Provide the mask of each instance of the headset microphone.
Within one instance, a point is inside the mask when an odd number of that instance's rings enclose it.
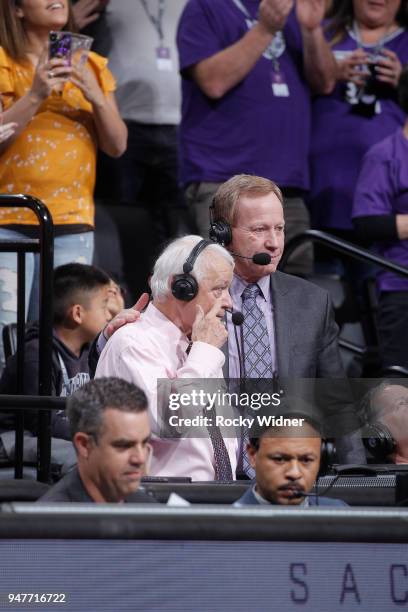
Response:
[[[228,313],[232,315],[231,317],[232,323],[236,326],[240,326],[242,325],[244,321],[244,317],[243,313],[239,311],[235,311],[231,309],[225,309]]]
[[[241,258],[249,260],[258,265],[263,265],[261,266],[268,265],[271,261],[271,257],[268,253],[264,252],[254,254],[252,257],[247,257],[234,252],[230,251],[231,255]]]

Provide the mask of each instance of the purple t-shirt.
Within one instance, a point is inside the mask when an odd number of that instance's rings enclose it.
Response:
[[[370,118],[361,116],[352,112],[355,101],[356,86],[351,83],[338,83],[332,94],[315,98],[312,108],[311,169],[311,191],[309,200],[313,227],[322,228],[352,229],[351,212],[355,186],[362,158],[369,148],[395,131],[405,120],[404,114],[393,99],[380,99],[374,116]],[[395,52],[403,65],[408,61],[408,31],[392,33],[383,45]],[[350,32],[344,39],[332,47],[339,60],[358,47],[354,34]],[[373,51],[373,47],[364,44],[364,49],[368,52]]]
[[[280,185],[305,189],[309,186],[307,159],[310,135],[310,103],[308,87],[303,76],[301,34],[293,12],[289,18],[282,34],[274,37],[280,68],[291,95],[281,97],[274,95],[272,88],[273,64],[267,50],[246,77],[219,100],[213,100],[205,96],[194,81],[184,76],[182,84],[182,119],[180,129],[181,153],[181,178],[184,185],[200,181],[223,182],[236,173],[250,173],[273,179]],[[245,16],[232,0],[190,0],[186,6],[180,21],[177,39],[182,74],[188,68],[237,42],[252,27]],[[241,0],[254,20],[260,4],[259,0]]]
[[[385,215],[408,214],[408,142],[403,133],[402,129],[398,129],[395,133],[373,146],[364,157],[356,188],[352,214],[353,218],[372,215]],[[396,263],[408,267],[408,240],[399,240],[395,241],[386,241],[376,244],[376,251],[382,256]],[[408,291],[408,279],[389,271],[381,271],[378,275],[378,283],[380,291]]]

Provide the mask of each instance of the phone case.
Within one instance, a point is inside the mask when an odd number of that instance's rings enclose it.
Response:
[[[71,65],[72,53],[72,36],[70,32],[63,32],[51,31],[49,34],[49,59],[58,58],[65,59],[67,64]]]

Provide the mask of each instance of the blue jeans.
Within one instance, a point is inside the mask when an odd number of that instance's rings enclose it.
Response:
[[[0,253],[0,370],[4,365],[2,330],[3,326],[17,321],[17,257],[15,253]],[[73,262],[92,264],[94,241],[94,232],[89,232],[59,236],[54,239],[54,267]],[[25,286],[26,308],[26,319],[33,322],[39,318],[39,253],[28,253],[26,257],[26,282]],[[17,231],[0,228],[0,241],[26,239],[24,235]]]

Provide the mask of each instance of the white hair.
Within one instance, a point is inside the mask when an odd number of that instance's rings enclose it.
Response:
[[[162,302],[171,294],[171,280],[175,275],[183,273],[183,266],[193,249],[203,238],[196,235],[188,235],[180,238],[176,239],[167,246],[156,261],[150,283],[153,299]],[[233,267],[235,262],[229,252],[223,247],[216,242],[205,247],[196,260],[191,275],[194,276],[198,283],[204,278],[210,269],[214,268],[213,254],[217,253],[222,257]]]

